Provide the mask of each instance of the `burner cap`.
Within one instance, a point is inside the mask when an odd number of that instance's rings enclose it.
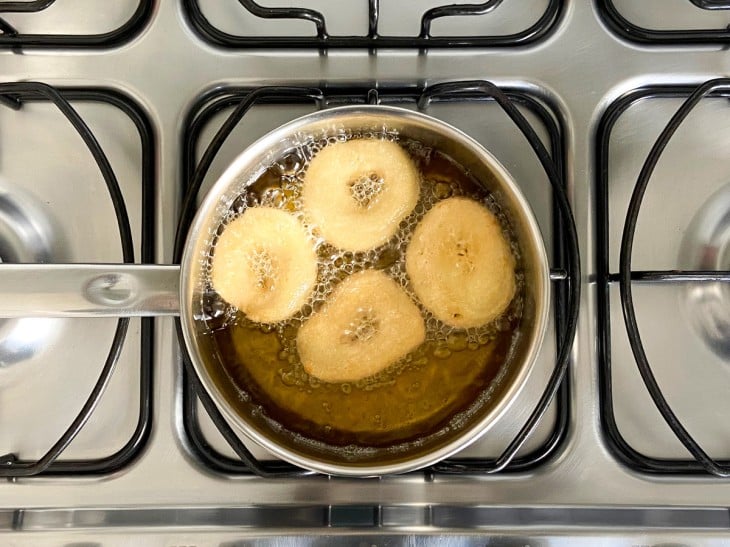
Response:
[[[60,231],[52,221],[50,213],[37,198],[29,194],[15,189],[11,191],[0,183],[0,263],[27,263],[62,262],[64,258],[63,246],[58,237]],[[19,319],[0,319],[0,371],[20,362],[27,361],[52,342],[60,331],[64,320],[51,318],[21,318]]]
[[[712,196],[697,212],[685,233],[680,249],[679,263],[681,268],[693,270],[730,270],[730,184],[727,184]],[[683,293],[683,308],[694,329],[714,353],[725,359],[730,359],[730,284],[724,282],[687,284]]]

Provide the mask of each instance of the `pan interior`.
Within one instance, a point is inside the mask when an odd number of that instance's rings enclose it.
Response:
[[[196,257],[191,266],[190,312],[195,355],[200,362],[202,379],[229,417],[258,442],[288,460],[317,469],[368,469],[426,460],[465,444],[488,427],[523,380],[540,338],[544,312],[544,267],[541,242],[536,240],[527,212],[496,162],[485,161],[482,149],[455,139],[431,124],[385,112],[347,112],[298,127],[277,138],[260,141],[238,159],[213,190],[215,195],[202,206],[210,212],[201,225],[208,237],[198,238]],[[428,332],[426,342],[387,371],[365,381],[328,384],[302,374],[295,347],[287,344],[317,306],[314,301],[288,321],[273,325],[254,324],[216,298],[207,273],[221,226],[252,204],[258,204],[285,170],[307,169],[308,145],[343,136],[394,139],[409,152],[423,174],[421,197],[413,214],[400,226],[397,238],[367,254],[346,253],[347,274],[369,268],[379,269],[397,280],[416,302],[402,264],[410,232],[435,202],[453,195],[465,195],[486,204],[500,218],[517,260],[517,293],[502,318],[484,328],[461,330],[442,325],[421,306]],[[325,244],[320,255],[329,256],[338,251]]]

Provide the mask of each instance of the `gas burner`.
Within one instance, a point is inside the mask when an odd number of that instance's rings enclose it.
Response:
[[[135,250],[144,262],[152,261],[153,245],[150,226],[154,224],[154,143],[150,123],[138,105],[121,93],[99,88],[59,88],[37,82],[0,82],[0,131],[3,184],[0,190],[0,258],[7,263],[56,262],[133,262]],[[4,365],[0,371],[3,411],[0,415],[0,477],[23,477],[41,474],[83,475],[111,473],[130,463],[142,448],[151,428],[151,348],[152,324],[150,319],[47,319],[23,318],[3,321],[0,327],[0,353]],[[130,220],[125,204],[135,204]]]
[[[263,87],[246,89],[221,87],[199,99],[187,116],[184,135],[182,173],[187,198],[183,207],[182,226],[188,226],[201,185],[211,183],[241,150],[260,136],[263,127],[273,127],[300,114],[329,106],[370,103],[388,104],[420,110],[462,128],[489,148],[505,165],[509,165],[517,180],[526,181],[522,189],[535,208],[543,234],[553,234],[545,241],[552,249],[556,266],[576,273],[577,247],[571,248],[570,234],[562,223],[568,202],[562,202],[563,128],[557,109],[542,99],[520,89],[501,89],[486,81],[461,81],[418,88],[390,86],[374,87],[367,82],[323,90],[311,87]],[[568,350],[564,340],[571,337],[577,310],[574,292],[566,290],[566,284],[557,281],[555,287],[554,323],[550,326],[555,342],[548,336],[537,360],[541,378],[523,391],[525,416],[505,427],[504,435],[529,440],[516,458],[504,459],[504,444],[485,439],[454,457],[436,464],[426,471],[427,475],[441,474],[489,473],[505,469],[512,471],[530,469],[546,461],[560,445],[566,434],[569,390],[563,376],[567,368]],[[301,474],[301,470],[279,461],[271,461],[271,455],[256,446],[248,446],[242,443],[202,390],[187,358],[184,370],[183,425],[191,451],[206,467],[221,473],[283,477]],[[517,423],[544,415],[537,430],[517,432]],[[545,167],[534,156],[539,147],[558,170],[546,176]],[[552,395],[535,404],[543,389]],[[565,272],[556,273],[556,280],[565,281]],[[544,145],[536,132],[548,135]],[[491,439],[500,439],[502,431],[490,435]],[[546,185],[551,185],[556,191],[546,193]],[[515,441],[510,448],[522,446]],[[207,146],[201,157],[198,152]]]
[[[42,201],[28,192],[12,189],[7,185],[0,182],[0,258],[3,262],[12,263],[62,262],[65,258],[63,250],[64,242],[59,240],[57,223],[43,206]]]
[[[679,264],[683,269],[708,271],[719,270],[730,271],[730,183],[711,197],[697,212],[684,235],[679,256]],[[730,360],[730,283],[719,283],[704,283],[685,287],[683,302],[683,309],[696,331],[712,351],[725,360]]]
[[[64,243],[58,236],[60,228],[40,199],[27,192],[16,189],[11,191],[9,185],[0,183],[0,263],[17,263],[62,262],[67,260]],[[25,362],[54,343],[63,327],[62,320],[50,318],[21,318],[19,319],[0,319],[0,372],[15,364]],[[7,383],[9,378],[0,376]]]
[[[730,460],[730,445],[717,417],[730,412],[725,391],[730,374],[727,366],[729,293],[728,250],[730,195],[727,174],[730,164],[724,151],[727,144],[730,79],[717,79],[698,85],[647,86],[628,93],[608,107],[599,125],[597,154],[598,236],[599,345],[602,421],[609,445],[616,456],[634,470],[662,474],[726,474]]]

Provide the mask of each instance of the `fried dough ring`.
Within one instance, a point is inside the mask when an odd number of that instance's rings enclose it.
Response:
[[[437,203],[424,217],[416,227],[411,241],[406,251],[406,270],[415,293],[422,303],[438,319],[451,326],[459,328],[479,327],[492,321],[504,312],[513,298],[516,289],[515,272],[515,259],[498,220],[487,208],[473,200],[463,197],[453,197]]]
[[[248,318],[255,322],[270,323],[285,320],[298,311],[310,296],[317,279],[317,259],[313,243],[305,228],[295,216],[282,210],[266,207],[252,207],[227,225],[214,248],[211,277],[212,285],[224,300],[240,309]]]
[[[369,139],[354,139],[327,145],[311,160],[303,181],[302,194],[302,207],[315,228],[329,243],[341,249],[352,251],[365,251],[381,245],[394,235],[400,222],[414,209],[419,196],[419,174],[417,168],[402,147],[392,141]]]
[[[347,382],[356,381],[373,375],[393,364],[420,345],[425,340],[425,328],[423,318],[418,308],[396,282],[380,271],[366,270],[348,276],[333,292],[321,310],[313,315],[300,329],[297,336],[297,348],[304,368],[310,375],[327,382]]]

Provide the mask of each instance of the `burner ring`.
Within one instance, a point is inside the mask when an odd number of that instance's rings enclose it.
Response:
[[[58,236],[60,231],[54,222],[49,211],[36,197],[16,189],[9,190],[5,185],[0,184],[0,263],[38,263],[63,261],[65,253],[63,245]],[[0,371],[30,359],[53,342],[61,329],[62,319],[50,318],[21,318],[17,319],[0,319]]]
[[[690,223],[681,243],[679,257],[680,268],[694,270],[730,270],[730,183],[714,194],[707,201],[697,212]],[[687,284],[682,295],[683,310],[696,332],[714,353],[726,360],[730,358],[730,284],[721,282],[709,283]]]

